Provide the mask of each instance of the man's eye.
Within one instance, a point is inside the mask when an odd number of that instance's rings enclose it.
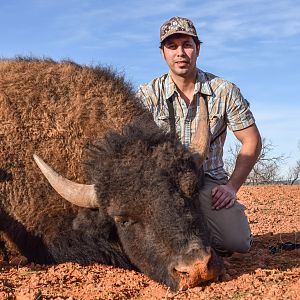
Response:
[[[175,50],[176,49],[176,45],[170,44],[165,46],[167,47],[165,48],[167,48],[171,50]]]

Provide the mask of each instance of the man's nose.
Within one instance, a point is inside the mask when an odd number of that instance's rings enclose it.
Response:
[[[181,46],[180,45],[177,49],[177,54],[178,56],[182,56],[185,55],[185,52],[183,47]]]

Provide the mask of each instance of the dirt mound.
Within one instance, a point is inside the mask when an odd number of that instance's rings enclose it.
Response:
[[[249,253],[244,255],[235,254],[231,257],[225,259],[226,274],[222,280],[182,292],[173,293],[165,286],[158,284],[142,274],[135,272],[102,265],[81,266],[77,264],[69,263],[52,266],[29,265],[21,266],[0,264],[0,299],[139,299],[300,299],[300,249],[294,249],[295,243],[300,243],[300,186],[244,186],[239,193],[240,201],[247,206],[247,213],[254,237],[253,247]],[[23,262],[17,258],[12,263],[17,264]]]

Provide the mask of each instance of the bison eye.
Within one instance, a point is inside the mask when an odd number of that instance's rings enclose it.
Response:
[[[128,217],[122,216],[114,216],[114,220],[116,223],[118,225],[124,228],[125,228],[136,223],[135,221]]]

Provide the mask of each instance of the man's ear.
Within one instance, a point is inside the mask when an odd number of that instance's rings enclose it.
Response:
[[[165,59],[164,48],[164,47],[163,45],[160,49],[161,54],[164,59]]]
[[[200,52],[200,44],[198,44],[197,46],[196,44],[197,57],[199,56]]]

